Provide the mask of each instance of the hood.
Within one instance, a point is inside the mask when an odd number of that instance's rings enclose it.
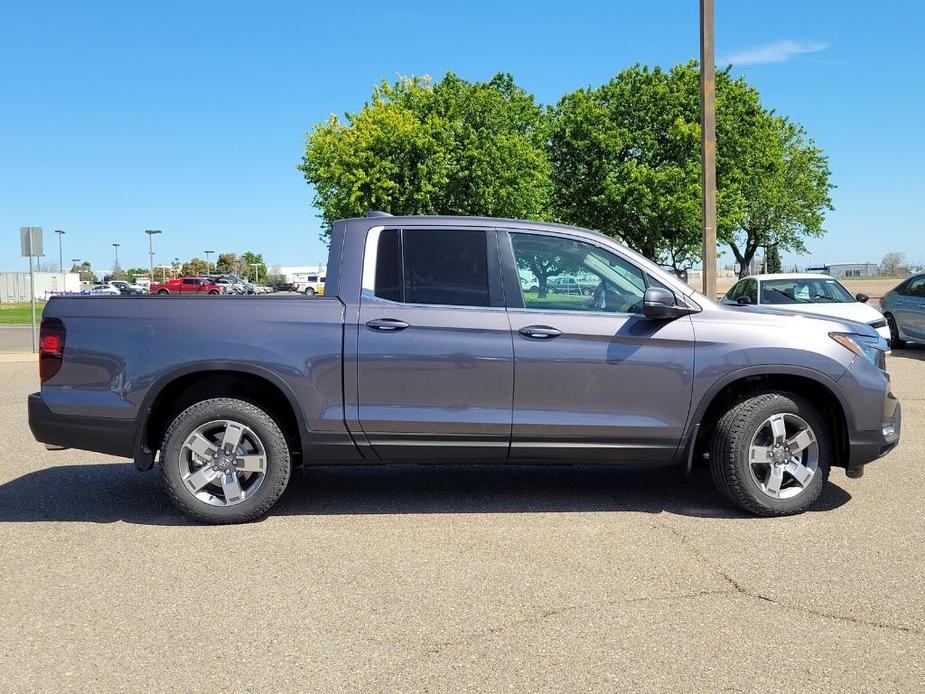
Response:
[[[712,306],[729,322],[746,321],[752,324],[763,324],[769,328],[776,327],[794,331],[811,330],[848,333],[875,337],[879,336],[875,329],[866,323],[851,318],[803,312],[797,312],[751,305],[733,306],[726,304],[716,304]],[[878,316],[883,317],[871,307],[867,306]],[[876,316],[869,320],[877,320]]]
[[[865,303],[857,302],[850,303],[810,304],[789,304],[781,306],[775,306],[774,310],[797,313],[828,316],[860,322],[869,323],[883,319],[883,315],[873,307]]]

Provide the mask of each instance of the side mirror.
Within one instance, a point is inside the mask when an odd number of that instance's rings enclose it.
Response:
[[[870,297],[867,295],[862,293],[858,293],[855,297],[856,301],[860,302],[861,303],[866,303],[868,302]]]
[[[740,295],[736,300],[737,305],[753,305],[750,297],[746,295]]]
[[[645,290],[643,305],[643,313],[646,318],[657,320],[665,320],[677,318],[691,313],[694,311],[686,306],[678,306],[673,292],[661,287],[650,287]]]

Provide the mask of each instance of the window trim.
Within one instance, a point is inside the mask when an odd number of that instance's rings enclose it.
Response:
[[[613,249],[607,246],[574,234],[538,229],[498,228],[498,233],[504,237],[504,241],[500,241],[499,245],[503,247],[502,256],[502,272],[508,309],[520,312],[538,312],[545,315],[550,314],[600,316],[641,316],[641,313],[610,311],[562,309],[527,307],[524,302],[512,241],[512,234],[521,234],[565,238],[579,243],[583,243],[615,256],[639,272],[644,281],[644,291],[650,287],[650,274],[647,270]],[[676,304],[685,305],[674,290],[668,287],[674,296]],[[514,292],[506,292],[508,285],[514,286]]]
[[[505,309],[503,286],[501,275],[497,233],[494,227],[434,224],[421,226],[377,226],[369,229],[366,236],[360,286],[360,303],[379,303],[383,305],[448,309],[483,310],[492,309],[501,310]],[[404,230],[413,231],[459,231],[480,232],[485,235],[488,284],[488,305],[448,304],[417,303],[391,300],[375,295],[375,282],[379,239],[382,233],[388,231],[398,231],[400,235]],[[404,254],[402,250],[401,257],[401,280],[404,285]]]

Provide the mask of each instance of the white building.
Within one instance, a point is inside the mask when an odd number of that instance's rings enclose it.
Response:
[[[44,300],[57,293],[79,293],[81,288],[79,273],[41,272],[35,272],[35,299]],[[24,303],[30,301],[30,274],[26,272],[0,272],[0,303]]]

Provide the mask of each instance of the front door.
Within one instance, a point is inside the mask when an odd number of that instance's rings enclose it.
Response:
[[[671,460],[683,434],[691,402],[694,349],[693,326],[688,316],[670,321],[651,321],[641,314],[645,287],[659,282],[626,259],[598,245],[559,235],[513,232],[501,237],[502,252],[512,253],[504,263],[534,274],[538,280],[509,307],[515,358],[515,379],[511,459],[548,458],[612,461]],[[580,293],[560,293],[544,279],[556,273],[598,278],[590,297]]]
[[[361,426],[377,456],[387,459],[463,459],[496,460],[506,458],[510,441],[513,382],[513,350],[510,329],[501,294],[496,232],[484,229],[446,228],[424,229],[373,229],[367,239],[358,327],[358,413]]]

